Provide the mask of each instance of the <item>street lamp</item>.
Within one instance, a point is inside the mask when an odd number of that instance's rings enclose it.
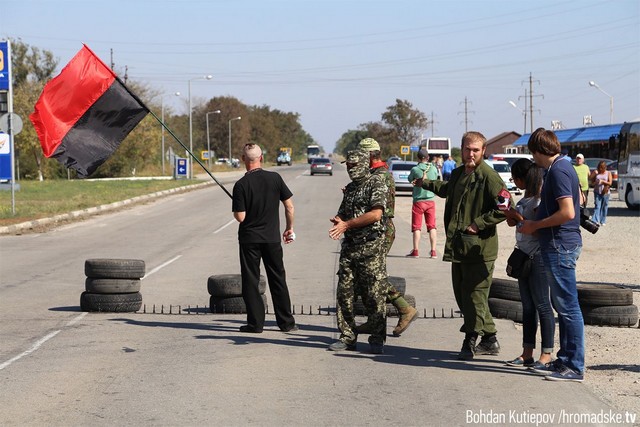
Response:
[[[229,141],[229,158],[228,160],[230,164],[231,162],[232,157],[231,152],[231,122],[235,120],[241,120],[241,116],[239,116],[228,120],[228,127],[229,131],[228,135]]]
[[[209,126],[209,122],[208,118],[210,114],[220,114],[222,110],[214,110],[216,111],[208,112],[206,114],[206,123],[207,139],[208,159],[208,166],[210,170],[211,168],[211,151],[210,147]]]
[[[213,75],[205,75],[207,76],[198,77],[188,80],[188,95],[189,117],[189,138],[190,150],[191,156],[189,156],[189,174],[191,179],[193,179],[193,157],[192,159],[193,151],[192,126],[192,109],[191,86],[191,82],[195,80],[211,80]]]
[[[613,96],[612,96],[600,88],[598,84],[597,83],[593,81],[589,81],[589,86],[594,87],[610,98],[610,124],[613,124],[613,105],[614,101]]]
[[[509,103],[510,105],[522,113],[524,117],[524,125],[523,134],[526,134],[526,129],[527,115],[526,111],[521,109],[517,106],[515,102],[510,100]]]
[[[164,95],[162,95],[161,98],[161,119],[162,123],[161,130],[161,157],[162,173],[164,176],[165,170],[165,139],[164,130],[165,132],[164,124],[165,120],[164,119]],[[174,96],[180,96],[180,92],[176,92],[175,91]]]

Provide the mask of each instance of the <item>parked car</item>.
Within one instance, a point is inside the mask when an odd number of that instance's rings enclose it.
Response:
[[[500,176],[503,180],[506,186],[508,191],[513,192],[517,194],[521,194],[521,190],[517,187],[513,181],[511,174],[511,169],[509,164],[507,161],[495,160],[484,160],[487,164],[491,166]]]
[[[394,179],[396,191],[413,191],[413,185],[408,181],[408,177],[411,170],[417,164],[416,162],[397,160],[393,160],[389,166],[389,170],[392,175]]]
[[[602,158],[585,158],[584,160],[592,173],[595,169],[596,171],[597,166],[600,161],[606,161],[606,169],[611,172],[612,176],[612,188],[617,188],[618,184],[618,172],[617,168],[618,166],[618,162],[610,159]],[[593,187],[592,183],[590,183],[590,186]],[[576,163],[573,160],[572,163]]]
[[[312,158],[310,166],[310,175],[312,176],[316,174],[327,174],[332,175],[333,170],[333,166],[331,160],[327,158]]]
[[[506,161],[511,167],[519,158],[526,158],[533,161],[533,157],[531,154],[513,153],[508,154],[504,153],[496,153],[498,154],[493,154],[489,156],[489,160],[494,161]]]

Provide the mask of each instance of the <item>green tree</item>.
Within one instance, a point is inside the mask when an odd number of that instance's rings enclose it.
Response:
[[[414,108],[410,101],[397,99],[395,105],[388,107],[386,111],[382,114],[382,120],[391,130],[399,145],[410,145],[419,141],[421,133],[427,130],[428,124],[427,116],[422,112]]]

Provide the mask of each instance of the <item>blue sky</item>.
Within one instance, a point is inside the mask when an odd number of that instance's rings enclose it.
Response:
[[[522,111],[530,72],[533,78],[534,127],[551,127],[551,120],[560,120],[566,128],[581,126],[584,115],[591,115],[595,124],[609,124],[609,97],[587,83],[592,79],[614,99],[614,123],[640,118],[640,3],[636,0],[594,1],[560,1],[350,0],[112,0],[108,2],[84,0],[0,0],[0,38],[21,38],[25,43],[54,52],[62,67],[79,50],[83,41],[108,64],[111,50],[119,74],[127,67],[129,77],[169,95],[179,90],[183,97],[164,97],[176,112],[186,112],[187,80],[208,74],[215,76],[211,81],[192,81],[193,103],[216,96],[234,96],[249,105],[268,105],[276,109],[299,113],[305,130],[330,152],[342,133],[365,122],[380,120],[381,114],[398,99],[405,99],[434,119],[434,135],[451,137],[457,145],[465,128],[465,97],[467,101],[467,129],[480,131],[490,138],[504,131],[523,132],[523,114],[507,102],[512,99]]]

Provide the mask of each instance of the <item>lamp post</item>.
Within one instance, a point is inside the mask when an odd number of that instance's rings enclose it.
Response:
[[[162,95],[161,98],[161,119],[162,123],[161,130],[161,157],[162,173],[164,176],[165,170],[165,139],[164,130],[165,132],[164,125],[165,120],[164,117],[164,95]],[[175,91],[174,96],[180,96],[180,92],[176,92]]]
[[[589,86],[594,87],[610,98],[610,124],[614,123],[613,122],[613,108],[614,100],[613,96],[612,96],[599,87],[597,83],[593,81],[589,81]]]
[[[526,111],[521,109],[517,106],[515,102],[510,100],[509,103],[510,105],[522,113],[524,117],[524,125],[523,134],[526,134],[526,129],[527,115]]]
[[[191,155],[193,152],[192,126],[192,109],[191,86],[191,82],[195,80],[211,80],[213,75],[205,75],[207,76],[198,77],[188,80],[188,96],[189,118],[189,139],[190,149]],[[192,156],[189,156],[189,176],[191,180],[193,177],[193,160]]]
[[[232,157],[231,152],[231,122],[235,120],[241,120],[241,116],[239,116],[228,120],[228,127],[229,133],[228,131],[229,145],[229,158],[228,160],[230,164],[231,162]]]
[[[210,170],[211,168],[211,151],[210,147],[209,126],[209,122],[208,118],[210,114],[220,114],[222,110],[214,110],[216,111],[208,112],[206,114],[206,123],[207,139],[208,159],[208,166]]]

